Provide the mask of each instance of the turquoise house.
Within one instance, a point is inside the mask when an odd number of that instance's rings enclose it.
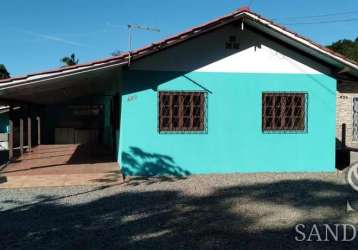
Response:
[[[51,117],[51,112],[56,109],[56,114],[62,114],[61,107],[67,103],[85,102],[90,99],[98,104],[91,96],[107,96],[103,101],[103,122],[101,129],[105,142],[112,145],[113,157],[125,175],[169,175],[184,176],[192,174],[222,173],[285,172],[311,172],[334,171],[336,158],[336,101],[337,84],[343,81],[356,81],[358,76],[357,64],[246,9],[240,9],[228,15],[144,48],[100,61],[4,81],[0,85],[0,95],[14,100],[46,105],[47,117],[53,118],[47,137],[53,138],[55,129],[62,120],[61,116]],[[59,89],[67,90],[59,95]],[[48,143],[57,143],[52,138]]]

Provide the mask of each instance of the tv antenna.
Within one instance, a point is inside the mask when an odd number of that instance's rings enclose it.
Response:
[[[128,55],[128,63],[130,66],[131,58],[132,45],[133,35],[133,31],[134,29],[141,30],[149,32],[155,32],[159,33],[160,31],[161,30],[157,28],[147,27],[139,25],[132,24],[128,24],[127,26],[129,34],[128,35],[129,50]]]

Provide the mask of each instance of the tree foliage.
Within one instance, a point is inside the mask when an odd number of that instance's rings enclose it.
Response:
[[[76,57],[74,53],[72,53],[69,57],[67,56],[62,58],[61,61],[64,65],[64,67],[70,66],[77,65],[79,61]]]
[[[122,51],[118,50],[116,50],[112,52],[111,55],[114,56],[118,56],[122,54]]]
[[[347,39],[339,40],[335,42],[328,46],[326,46],[330,49],[343,55],[350,59],[354,60],[358,62],[358,36],[355,40],[351,40]]]
[[[10,78],[10,75],[5,66],[6,65],[0,64],[0,79],[3,79]]]

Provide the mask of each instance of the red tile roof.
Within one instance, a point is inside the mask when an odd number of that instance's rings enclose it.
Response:
[[[45,75],[54,74],[56,76],[68,73],[77,72],[82,70],[93,69],[97,67],[108,66],[121,63],[127,64],[129,56],[133,60],[135,60],[162,50],[166,48],[185,41],[189,39],[234,21],[243,17],[248,18],[264,25],[260,20],[268,23],[294,36],[307,42],[317,48],[326,51],[330,55],[339,58],[345,62],[352,64],[358,69],[358,63],[347,58],[340,54],[333,51],[291,31],[286,28],[271,21],[253,12],[247,7],[243,7],[229,14],[211,21],[198,26],[196,26],[188,30],[160,41],[134,51],[129,52],[101,60],[89,62],[90,63],[80,64],[68,67],[64,67],[41,72],[30,74],[29,75],[0,80],[0,84],[9,83],[21,80],[31,80],[31,77],[37,76],[41,79],[41,75]]]

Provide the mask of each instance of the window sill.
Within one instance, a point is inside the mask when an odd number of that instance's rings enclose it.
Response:
[[[207,130],[195,131],[183,131],[179,130],[177,131],[158,131],[159,134],[164,134],[162,135],[169,134],[208,134],[208,131]]]
[[[308,130],[306,129],[304,130],[275,130],[269,131],[271,130],[264,130],[266,131],[262,130],[263,135],[264,134],[307,134],[308,132]]]

